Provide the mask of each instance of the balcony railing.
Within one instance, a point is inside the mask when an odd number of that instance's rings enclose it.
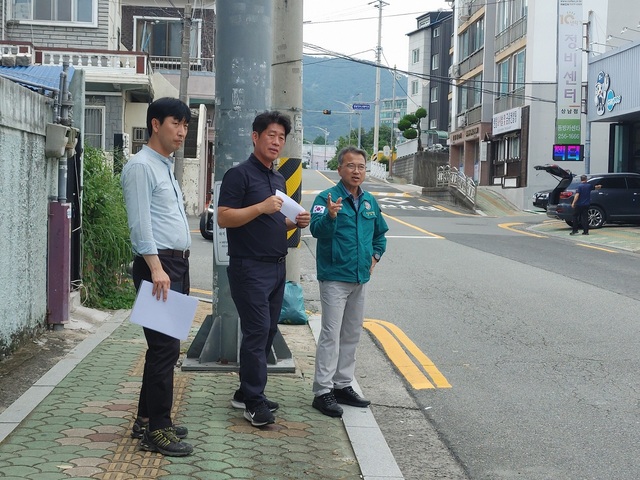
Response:
[[[527,17],[525,16],[518,20],[501,32],[496,35],[495,44],[496,54],[513,43],[527,34]]]
[[[150,56],[150,60],[151,64],[155,70],[166,70],[178,72],[181,68],[181,57]],[[190,71],[195,72],[214,72],[214,58],[190,58]]]
[[[483,64],[484,54],[484,47],[482,47],[459,63],[459,71],[461,76],[464,75],[478,66]]]
[[[503,95],[495,99],[494,104],[494,114],[502,112],[513,108],[520,107],[524,105],[524,98],[525,88],[521,87],[513,91],[508,94]]]
[[[117,74],[130,75],[145,75],[149,74],[148,63],[148,54],[144,52],[116,51],[110,50],[71,48],[40,47],[24,42],[5,42],[0,42],[0,56],[4,65],[13,57],[22,59],[23,64],[16,61],[16,65],[26,66],[31,65],[60,65],[66,60],[75,68],[96,72],[106,72],[110,70],[117,71]]]

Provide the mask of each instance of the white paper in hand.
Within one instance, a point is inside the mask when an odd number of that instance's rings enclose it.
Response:
[[[156,296],[152,295],[152,283],[143,281],[138,292],[130,317],[131,322],[181,340],[187,339],[195,315],[198,299],[175,291],[169,291],[166,302],[161,299],[157,301]]]
[[[283,204],[280,211],[288,218],[291,222],[296,223],[296,218],[298,214],[304,212],[304,208],[301,206],[294,200],[283,192],[277,189],[275,195],[283,199]]]

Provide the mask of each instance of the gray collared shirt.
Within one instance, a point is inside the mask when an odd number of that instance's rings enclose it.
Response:
[[[186,250],[190,248],[191,240],[189,227],[183,204],[183,197],[179,186],[172,172],[173,160],[162,155],[145,145],[140,152],[130,158],[122,170],[121,180],[127,211],[131,241],[134,253],[138,255],[157,254],[158,249]]]

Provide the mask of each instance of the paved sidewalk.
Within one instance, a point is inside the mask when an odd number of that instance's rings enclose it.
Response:
[[[82,342],[17,401],[0,415],[0,478],[46,480],[74,478],[95,479],[150,479],[167,477],[173,480],[192,479],[353,479],[402,478],[389,451],[369,409],[346,408],[343,420],[324,416],[310,406],[315,343],[310,326],[281,326],[281,330],[296,362],[296,372],[292,374],[271,374],[267,388],[268,397],[280,403],[276,424],[259,429],[251,426],[243,417],[242,411],[231,408],[230,399],[238,384],[237,374],[225,372],[184,372],[176,368],[174,414],[176,423],[189,427],[188,441],[194,445],[194,454],[188,457],[172,458],[138,450],[138,442],[129,436],[135,414],[146,345],[140,327],[128,321],[129,311],[119,311],[107,319],[95,333]],[[183,343],[184,353],[212,306],[200,301],[190,339]],[[317,323],[317,316],[312,316],[310,324]],[[360,462],[353,449],[360,450]],[[376,453],[379,446],[383,455]]]

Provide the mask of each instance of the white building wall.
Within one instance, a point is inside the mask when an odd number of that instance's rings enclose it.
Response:
[[[3,167],[0,172],[0,284],[4,287],[0,304],[0,358],[9,353],[18,341],[30,337],[37,330],[44,327],[46,320],[46,299],[48,196],[53,193],[51,187],[53,181],[57,179],[56,162],[44,159],[45,127],[53,114],[47,98],[0,77],[0,155]]]

